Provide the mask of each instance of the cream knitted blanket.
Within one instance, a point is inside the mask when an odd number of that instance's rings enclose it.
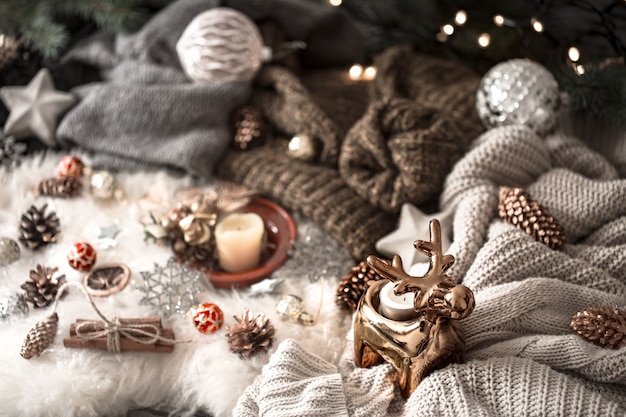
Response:
[[[292,340],[284,340],[252,385],[245,390],[234,411],[235,416],[402,416],[407,415],[432,416],[626,416],[626,349],[607,350],[586,342],[569,329],[570,320],[576,312],[594,306],[624,306],[626,302],[626,182],[606,160],[575,139],[559,134],[543,139],[524,127],[501,127],[486,132],[475,141],[472,148],[448,176],[441,200],[442,207],[455,209],[451,251],[457,260],[449,275],[474,290],[476,309],[463,323],[467,341],[466,363],[438,370],[424,380],[406,402],[398,394],[391,365],[385,364],[368,369],[354,368],[351,333],[343,355],[337,364],[329,363],[306,351]],[[558,219],[567,233],[567,244],[562,252],[552,250],[497,217],[498,191],[501,186],[522,186]]]

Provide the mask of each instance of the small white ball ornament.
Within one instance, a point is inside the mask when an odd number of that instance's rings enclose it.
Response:
[[[220,7],[211,9],[196,16],[185,29],[177,43],[176,48],[183,70],[191,80],[199,83],[249,81],[255,76],[262,63],[264,52],[262,37],[255,23],[245,15],[233,9]]]
[[[543,66],[533,61],[522,59],[512,59],[496,65],[487,72],[482,79],[477,94],[477,108],[479,116],[486,128],[508,125],[524,125],[534,130],[537,134],[542,135],[550,131],[555,123],[560,101],[558,83],[550,72]]]

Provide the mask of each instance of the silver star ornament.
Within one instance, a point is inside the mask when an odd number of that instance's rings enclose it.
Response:
[[[52,78],[48,70],[43,67],[26,87],[10,86],[0,88],[0,98],[11,112],[4,126],[4,135],[14,135],[16,138],[34,136],[47,146],[56,147],[55,131],[60,117],[75,104],[77,100],[75,96],[71,94],[55,90]]]

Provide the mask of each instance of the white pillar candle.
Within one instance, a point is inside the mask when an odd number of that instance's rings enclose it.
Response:
[[[415,293],[411,292],[405,294],[397,295],[395,294],[394,289],[395,283],[389,282],[381,288],[379,293],[380,307],[380,313],[386,318],[399,321],[404,321],[412,319],[418,316],[418,314],[414,309],[414,303]]]
[[[216,226],[215,231],[215,238],[218,255],[218,261],[220,266],[224,271],[234,273],[245,271],[252,269],[259,264],[262,251],[264,232],[265,231],[263,219],[257,213],[233,213],[223,218]]]

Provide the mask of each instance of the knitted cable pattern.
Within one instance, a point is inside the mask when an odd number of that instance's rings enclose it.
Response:
[[[461,158],[469,144],[483,129],[475,111],[475,93],[479,77],[460,65],[414,53],[408,48],[392,48],[376,58],[375,64],[379,70],[378,77],[373,81],[371,103],[366,113],[350,130],[343,141],[339,163],[339,170],[346,183],[352,187],[358,195],[368,200],[371,204],[391,213],[398,212],[403,203],[422,204],[432,198],[441,190],[445,177],[457,160]]]
[[[441,416],[507,416],[530,415],[571,416],[622,416],[626,414],[626,349],[610,350],[588,343],[570,330],[569,323],[575,313],[595,305],[622,306],[626,303],[626,202],[626,183],[604,159],[572,138],[560,134],[541,140],[522,126],[493,129],[480,136],[448,177],[442,197],[442,206],[455,208],[453,245],[450,249],[457,259],[449,274],[475,292],[476,306],[474,312],[462,323],[467,343],[466,362],[449,366],[429,374],[405,403],[394,386],[391,365],[384,364],[367,369],[354,368],[352,333],[348,333],[346,348],[337,368],[342,377],[342,399],[338,390],[331,396],[337,404],[347,404],[348,415],[389,416],[436,415]],[[502,221],[496,214],[500,186],[521,186],[558,216],[569,237],[563,251],[554,251],[513,226]],[[233,415],[259,415],[245,411],[265,401],[255,385],[273,384],[277,390],[282,386],[287,394],[294,392],[277,375],[276,369],[299,380],[297,368],[312,366],[313,356],[293,355],[297,348],[287,346],[279,351],[254,384],[245,391]],[[310,393],[301,385],[298,391]]]

